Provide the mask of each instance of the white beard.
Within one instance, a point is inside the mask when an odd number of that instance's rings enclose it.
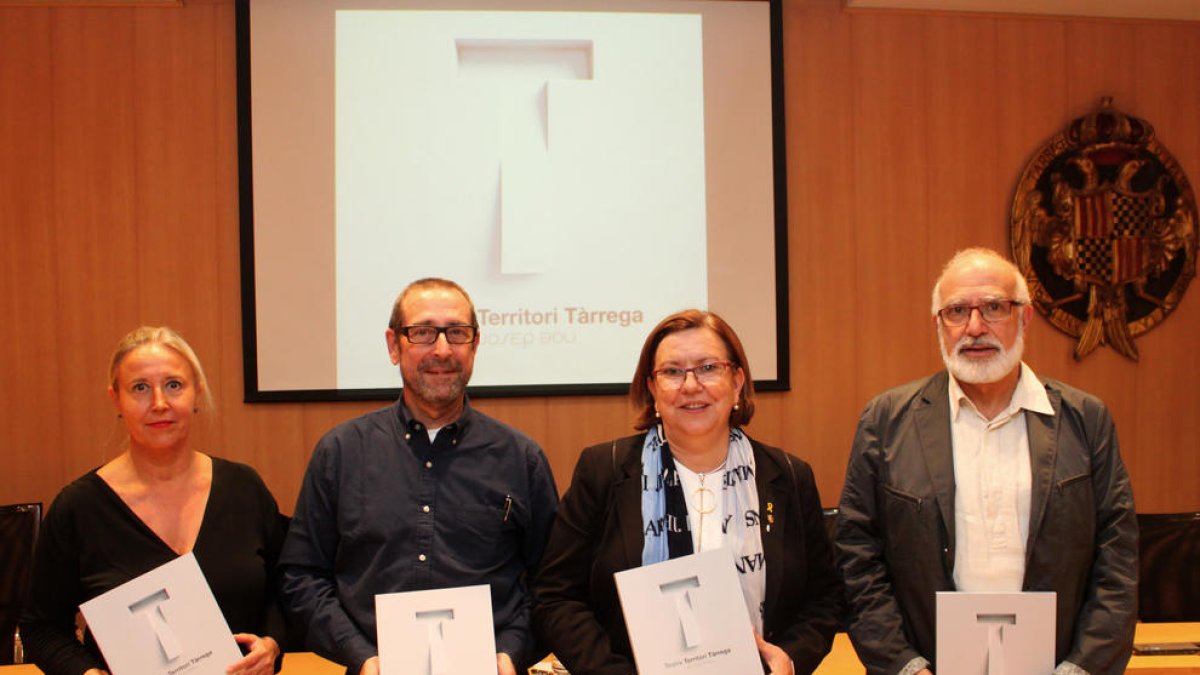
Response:
[[[1011,349],[1006,350],[996,336],[986,335],[974,338],[965,335],[954,345],[952,353],[947,350],[942,330],[938,330],[938,339],[944,364],[952,375],[960,382],[979,384],[996,382],[1002,379],[1019,366],[1023,355],[1024,343],[1024,332],[1019,330],[1017,337]],[[998,350],[996,354],[984,360],[973,359],[962,354],[963,347],[985,345],[994,347]]]

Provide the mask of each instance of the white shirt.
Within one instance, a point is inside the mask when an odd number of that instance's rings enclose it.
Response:
[[[949,391],[955,485],[955,528],[956,546],[953,575],[956,588],[961,591],[1020,591],[1023,583],[1026,545],[1029,532],[1031,496],[1031,464],[1025,410],[1051,415],[1053,411],[1044,387],[1030,368],[1022,362],[1017,386],[1007,407],[991,420],[985,420],[951,375]]]
[[[689,527],[691,531],[694,552],[698,553],[712,550],[722,547],[725,538],[722,526],[725,518],[724,479],[726,468],[724,463],[717,469],[703,475],[703,491],[701,487],[701,474],[692,471],[676,459],[676,468],[688,509]]]

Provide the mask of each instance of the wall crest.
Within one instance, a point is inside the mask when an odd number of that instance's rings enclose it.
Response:
[[[1132,360],[1139,358],[1134,339],[1160,323],[1176,308],[1195,273],[1197,249],[1197,206],[1191,187],[1178,162],[1156,138],[1150,123],[1117,110],[1106,96],[1097,111],[1073,121],[1041,147],[1022,173],[1013,201],[1010,225],[1013,258],[1029,283],[1033,304],[1055,327],[1078,339],[1074,352],[1078,360],[1105,344]]]

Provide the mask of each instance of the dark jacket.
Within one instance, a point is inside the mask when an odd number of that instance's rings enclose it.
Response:
[[[627,675],[636,673],[629,641],[612,574],[642,565],[643,531],[641,508],[641,456],[644,434],[590,447],[581,453],[571,484],[560,505],[540,571],[533,586],[535,632],[574,675]],[[774,523],[762,532],[766,571],[764,639],[784,649],[793,659],[797,673],[811,673],[830,649],[842,609],[842,588],[834,569],[817,490],[810,466],[780,450],[752,441],[760,512],[771,502]]]
[[[955,546],[954,484],[947,372],[885,392],[867,406],[859,421],[842,497],[836,538],[840,565],[850,606],[849,634],[870,675],[895,673],[919,654],[936,665],[935,592],[951,591]],[[1025,412],[1031,458],[1032,492],[1023,590],[1057,592],[1056,664],[1067,660],[1095,675],[1123,674],[1131,649],[1136,616],[1137,540],[1135,512],[1128,475],[1121,460],[1114,426],[1101,400],[1059,382],[1042,379],[1055,415]]]

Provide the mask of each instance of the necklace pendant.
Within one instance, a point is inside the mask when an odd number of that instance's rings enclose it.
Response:
[[[702,485],[692,493],[696,500],[696,507],[698,512],[701,516],[709,514],[715,511],[716,507],[716,496],[713,490]]]

